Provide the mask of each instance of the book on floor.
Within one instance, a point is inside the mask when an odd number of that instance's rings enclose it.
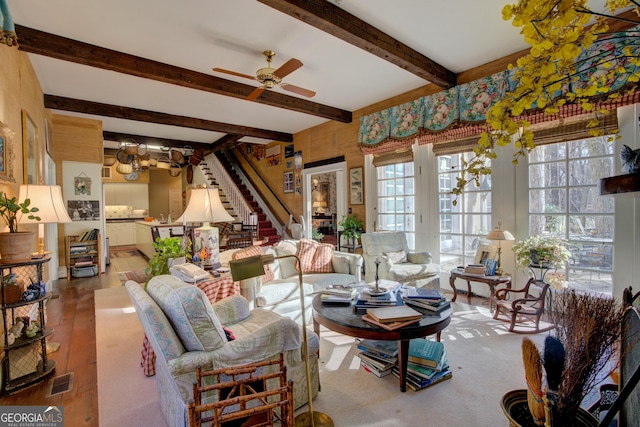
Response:
[[[436,368],[441,364],[445,354],[445,351],[443,343],[422,338],[418,338],[410,340],[409,344],[408,361],[429,367]]]
[[[374,352],[387,357],[396,357],[398,353],[398,345],[397,341],[393,340],[388,341],[386,340],[361,339],[357,339],[356,342],[358,348],[364,351]]]
[[[408,371],[407,376],[407,386],[413,390],[418,391],[439,383],[448,379],[452,378],[452,374],[451,370],[447,368],[439,372],[437,375],[430,379],[424,380],[411,375]],[[399,377],[399,371],[397,367],[392,369],[392,373],[397,377]]]
[[[393,369],[392,368],[397,365],[397,358],[388,358],[378,357],[367,352],[358,352],[358,357],[369,365],[372,366],[381,371]]]
[[[379,370],[369,365],[363,360],[361,360],[360,364],[363,368],[364,370],[377,376],[378,377],[383,377],[392,373],[392,369],[384,370]]]
[[[372,324],[373,325],[390,331],[402,328],[403,327],[411,325],[420,321],[423,315],[419,318],[406,321],[399,321],[388,323],[382,323],[377,321],[365,314],[362,315],[362,320]]]
[[[419,319],[423,318],[421,313],[406,305],[401,305],[399,306],[380,307],[372,308],[367,308],[366,314],[371,318],[380,323],[385,323],[400,322]]]

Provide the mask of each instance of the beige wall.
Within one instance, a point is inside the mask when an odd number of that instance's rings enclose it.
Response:
[[[182,174],[177,177],[170,176],[167,170],[150,169],[147,174],[149,177],[149,215],[156,218],[160,218],[163,213],[165,220],[168,216],[169,212],[169,190],[182,190]],[[178,218],[172,218],[174,221]]]

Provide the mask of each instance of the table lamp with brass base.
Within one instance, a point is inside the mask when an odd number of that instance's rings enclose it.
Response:
[[[515,240],[514,236],[509,232],[505,230],[501,230],[501,222],[498,222],[498,226],[487,235],[488,240],[498,240],[498,253],[497,251],[498,258],[495,273],[496,276],[501,276],[505,274],[501,267],[501,241],[506,240]]]
[[[302,318],[303,344],[303,355],[305,364],[308,401],[309,410],[295,417],[295,427],[333,427],[334,423],[330,417],[322,412],[313,412],[312,400],[310,364],[308,352],[308,344],[303,286],[302,271],[298,270],[298,284],[299,288]],[[273,263],[276,259],[295,258],[300,266],[300,260],[295,254],[281,256],[275,257],[272,255],[258,255],[231,261],[230,260],[229,265],[233,281],[238,281],[261,276],[264,274],[264,265]]]

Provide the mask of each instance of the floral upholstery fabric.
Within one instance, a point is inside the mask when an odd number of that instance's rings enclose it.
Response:
[[[227,343],[226,335],[208,299],[202,290],[186,283],[173,276],[167,275],[160,275],[151,279],[147,285],[147,291],[169,319],[185,347],[189,351],[209,351],[220,347]]]

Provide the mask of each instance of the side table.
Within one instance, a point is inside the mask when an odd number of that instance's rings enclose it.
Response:
[[[470,281],[484,283],[488,285],[490,289],[489,306],[491,312],[493,309],[493,302],[495,295],[495,289],[497,285],[505,284],[507,288],[511,288],[512,279],[510,275],[496,276],[489,276],[465,273],[462,269],[457,268],[450,271],[450,285],[453,290],[454,295],[451,301],[455,303],[457,296],[457,290],[455,286],[455,280],[458,279],[466,280],[467,284],[467,290],[468,300],[470,303],[471,293],[471,288]]]

